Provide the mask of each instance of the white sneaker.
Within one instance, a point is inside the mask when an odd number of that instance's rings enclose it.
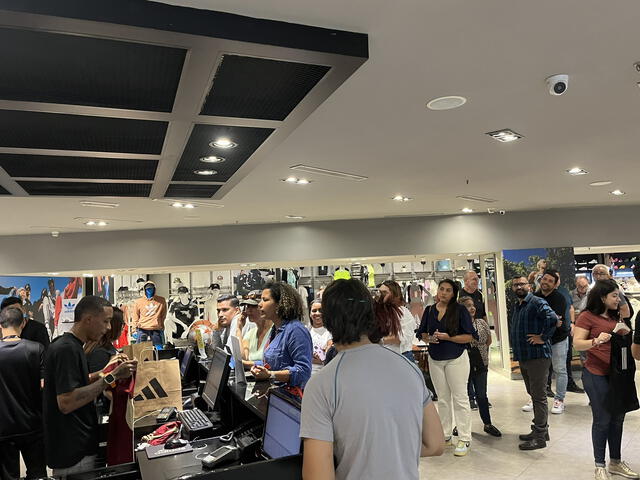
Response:
[[[595,469],[595,480],[610,480],[611,478],[610,474],[609,473],[605,467],[600,467],[596,466]]]
[[[622,461],[616,463],[610,462],[608,470],[610,474],[618,475],[623,477],[632,479],[636,479],[640,478],[639,474],[631,469],[626,462]]]
[[[461,441],[458,441],[457,445],[454,451],[454,455],[457,456],[466,456],[470,449],[470,444],[469,442],[465,442],[460,440]]]
[[[524,412],[529,412],[533,411],[533,406],[532,401],[529,401],[526,405],[522,406],[521,410]]]
[[[551,409],[551,413],[554,414],[560,414],[564,413],[565,407],[564,402],[560,400],[556,399],[557,400],[554,400],[553,406]]]

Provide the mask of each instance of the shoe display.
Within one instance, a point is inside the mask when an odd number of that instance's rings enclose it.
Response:
[[[538,438],[534,438],[532,439],[524,442],[520,444],[519,445],[519,449],[522,450],[532,450],[544,448],[546,447],[546,441]]]
[[[595,473],[594,478],[597,480],[607,480],[611,479],[611,477],[605,467],[600,467],[596,466],[595,469]]]
[[[534,439],[534,432],[532,431],[528,434],[523,434],[519,435],[519,439],[522,441],[528,441]],[[545,433],[545,441],[549,441],[550,439],[549,432]]]
[[[577,393],[581,393],[579,394],[585,393],[585,390],[581,388],[575,383],[570,383],[572,384],[568,384],[567,389],[568,392]]]
[[[555,398],[555,394],[552,390],[551,387],[547,387],[547,397],[551,398]]]
[[[533,411],[533,405],[531,400],[530,402],[520,408],[524,412],[529,412]]]
[[[560,400],[556,399],[553,404],[551,411],[552,414],[560,414],[564,413],[565,407],[564,402]]]
[[[471,410],[478,410],[478,406],[476,401],[474,400],[470,400],[470,406]]]
[[[631,469],[626,462],[622,461],[615,463],[610,461],[609,465],[608,472],[612,474],[622,476],[626,478],[636,479],[640,478],[639,474]]]
[[[457,456],[466,456],[470,449],[470,442],[458,441],[457,445],[454,451],[454,455]]]
[[[484,432],[495,437],[501,437],[502,435],[499,429],[498,429],[494,426],[491,424],[484,426]]]

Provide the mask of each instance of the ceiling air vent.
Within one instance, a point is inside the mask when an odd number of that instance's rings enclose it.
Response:
[[[290,169],[309,173],[317,174],[339,178],[347,180],[358,181],[363,181],[368,179],[368,177],[354,174],[330,170],[317,167],[310,166],[304,165],[295,165],[290,167]]]
[[[493,203],[497,202],[497,200],[489,198],[477,196],[469,195],[460,195],[462,196],[458,196],[455,198],[466,200],[485,203]]]

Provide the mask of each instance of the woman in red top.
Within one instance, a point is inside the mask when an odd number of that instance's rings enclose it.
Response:
[[[605,401],[609,388],[609,372],[611,360],[611,337],[619,317],[619,288],[615,280],[607,279],[596,283],[589,293],[586,308],[578,317],[574,332],[574,346],[579,351],[587,351],[587,358],[582,376],[584,387],[589,397],[592,411],[592,441],[596,468],[594,477],[598,480],[611,479],[609,472],[628,478],[639,478],[638,474],[630,469],[628,465],[621,460],[621,443],[625,413],[610,414],[606,406]],[[610,461],[608,472],[606,468],[605,453],[608,442]]]

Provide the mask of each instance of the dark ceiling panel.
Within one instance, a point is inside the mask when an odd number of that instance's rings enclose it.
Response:
[[[213,196],[221,186],[219,185],[202,185],[194,184],[196,185],[184,184],[171,184],[168,188],[165,194],[165,198],[209,198]]]
[[[194,128],[173,177],[173,181],[208,181],[223,182],[228,180],[269,136],[275,130],[263,128],[209,125],[197,124]],[[211,147],[208,143],[223,137],[237,143],[237,147],[229,149]],[[225,158],[225,162],[213,164],[201,162],[200,158],[213,155]],[[216,175],[206,176],[198,175],[193,172],[199,169],[211,169],[217,171]]]
[[[206,115],[283,121],[289,114],[322,78],[331,68],[327,66],[292,62],[235,55],[224,55],[216,73],[211,89],[200,114]]]
[[[0,64],[12,67],[0,69],[0,98],[8,100],[42,102],[167,112],[172,109],[185,57],[186,50],[152,45],[28,30],[0,29]]]
[[[0,154],[0,165],[11,177],[60,178],[98,179],[145,180],[154,180],[155,174],[158,162],[154,160],[141,160],[79,157],[5,154]]]
[[[160,154],[161,152],[168,123],[156,121],[73,115],[9,110],[0,110],[0,146],[5,147],[91,151],[145,154]]]
[[[146,197],[150,195],[151,184],[104,183],[66,182],[55,182],[19,181],[18,183],[31,195],[64,196],[108,196],[131,197]]]
[[[4,187],[0,186],[0,195],[8,195],[11,193],[7,191]]]

